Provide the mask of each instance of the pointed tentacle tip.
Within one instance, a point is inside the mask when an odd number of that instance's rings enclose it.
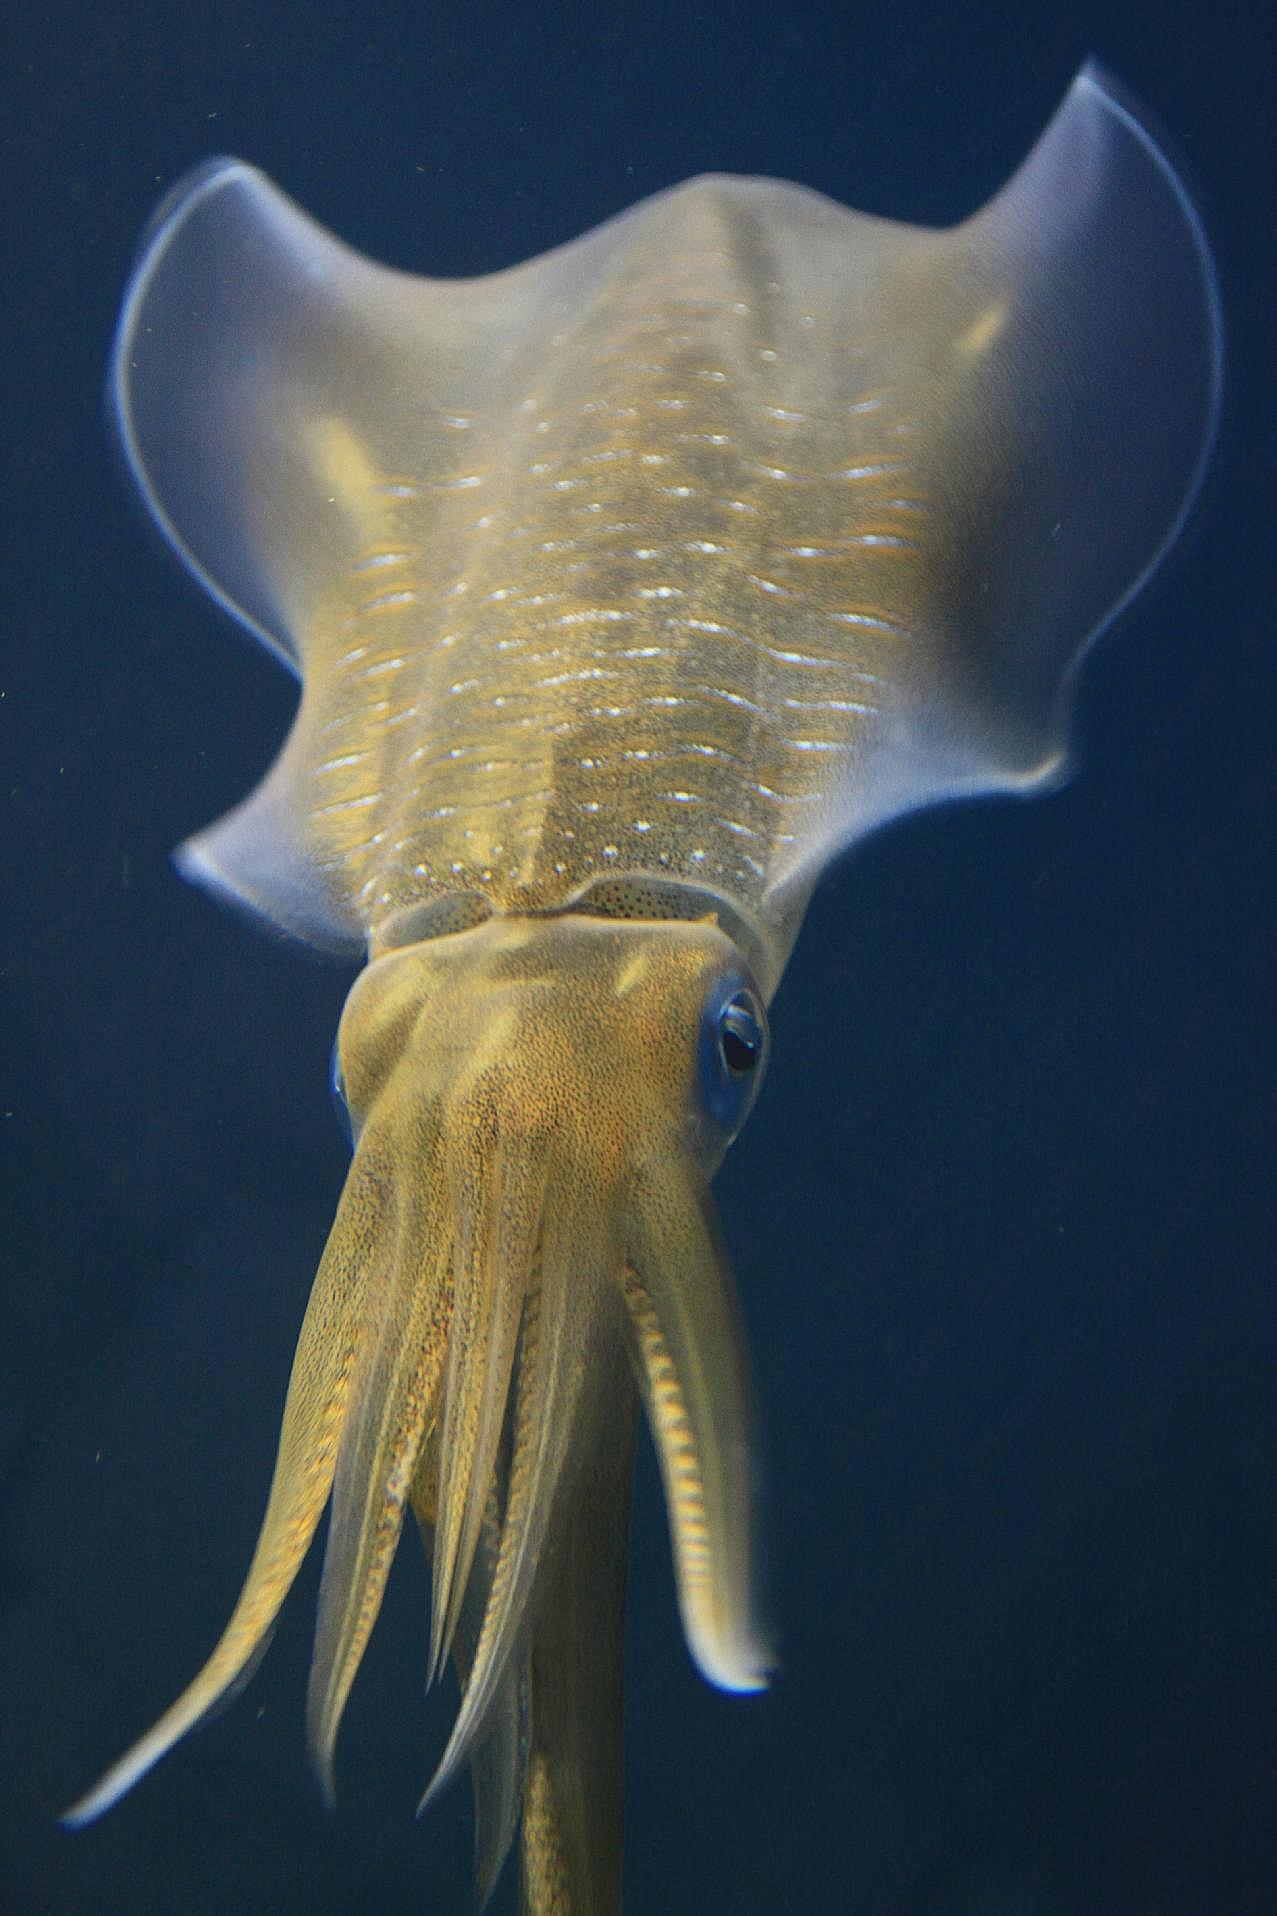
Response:
[[[79,1831],[96,1822],[124,1796],[157,1759],[155,1755],[138,1752],[120,1762],[107,1771],[94,1787],[59,1814],[57,1820],[60,1827],[69,1832]]]
[[[443,1794],[453,1778],[454,1771],[451,1766],[441,1763],[425,1789],[414,1811],[414,1818],[419,1820],[425,1817]]]
[[[71,1834],[87,1827],[98,1819],[108,1805],[97,1800],[99,1791],[92,1791],[59,1813],[56,1819],[59,1828]]]
[[[330,1814],[335,1812],[337,1804],[335,1773],[335,1752],[337,1725],[330,1725],[322,1721],[308,1725],[307,1741],[311,1772],[323,1807]]]
[[[337,1806],[335,1779],[335,1770],[331,1754],[323,1758],[312,1758],[312,1771],[323,1808],[330,1814],[335,1813]]]
[[[745,1632],[721,1633],[699,1623],[687,1628],[689,1650],[699,1671],[714,1687],[731,1694],[754,1694],[768,1689],[779,1670],[779,1660],[768,1642]]]
[[[454,1723],[453,1731],[436,1768],[414,1811],[414,1818],[421,1819],[431,1811],[457,1777],[463,1765],[472,1754],[476,1736],[483,1734],[475,1725],[468,1726],[458,1737],[458,1725]]]

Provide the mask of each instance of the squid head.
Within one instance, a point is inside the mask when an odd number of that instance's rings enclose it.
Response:
[[[297,1347],[268,1509],[244,1590],[221,1642],[185,1694],[69,1815],[76,1824],[97,1816],[250,1673],[331,1496],[309,1703],[311,1755],[329,1796],[338,1725],[377,1614],[408,1504],[426,1531],[433,1561],[430,1675],[452,1654],[463,1678],[460,1710],[426,1801],[470,1758],[479,1799],[479,1876],[486,1888],[505,1857],[526,1788],[525,1867],[594,1871],[618,1866],[620,1613],[635,1387],[645,1403],[662,1469],[686,1639],[704,1675],[730,1691],[761,1687],[769,1662],[751,1583],[751,1420],[742,1335],[707,1184],[758,1091],[768,1043],[762,996],[736,946],[713,920],[632,922],[568,915],[541,920],[500,918],[377,957],[354,985],[339,1028],[336,1071],[351,1123],[354,1154]],[[530,1681],[534,1659],[562,1639],[554,1685]]]

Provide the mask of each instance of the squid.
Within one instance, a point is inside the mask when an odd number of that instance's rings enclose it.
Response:
[[[300,943],[364,961],[339,1021],[334,1070],[354,1149],[296,1350],[266,1513],[241,1597],[209,1660],[180,1698],[66,1816],[77,1827],[104,1813],[251,1673],[326,1509],[329,1514],[308,1705],[309,1753],[330,1799],[338,1730],[409,1510],[433,1564],[426,1680],[454,1665],[461,1701],[423,1806],[467,1766],[475,1787],[477,1887],[485,1898],[517,1845],[526,1916],[610,1916],[621,1907],[622,1635],[631,1462],[643,1417],[659,1457],[686,1645],[708,1681],[736,1693],[765,1686],[774,1661],[755,1586],[757,1461],[743,1325],[708,1186],[750,1110],[768,1062],[767,1015],[815,882],[835,856],[902,813],[972,795],[1042,793],[1064,778],[1079,662],[1172,544],[1197,493],[1216,428],[1223,356],[1219,298],[1200,218],[1134,102],[1090,63],[1010,182],[969,219],[942,231],[871,217],[777,180],[706,176],[658,195],[546,255],[475,280],[426,280],[370,262],[326,234],[249,164],[219,158],[180,184],[157,211],[122,305],[108,390],[127,470],[155,526],[196,580],[300,679],[300,705],[276,763],[253,795],[176,854],[183,875]]]

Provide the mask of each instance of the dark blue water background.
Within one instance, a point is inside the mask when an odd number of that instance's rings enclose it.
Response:
[[[0,1910],[93,1916],[456,1913],[470,1908],[467,1791],[420,1827],[410,1815],[445,1725],[420,1705],[426,1580],[410,1538],[341,1741],[339,1814],[322,1813],[303,1761],[302,1704],[316,1580],[308,1565],[253,1689],[99,1828],[70,1839],[53,1817],[189,1678],[224,1622],[257,1529],[290,1351],[343,1170],[325,1068],[346,977],[275,948],[177,881],[165,854],[255,783],[288,723],[290,685],[165,566],[132,515],[100,430],[100,372],[133,244],[162,189],[211,150],[245,153],[347,240],[407,268],[473,274],[543,250],[656,189],[707,168],[785,175],[877,213],[943,223],[965,214],[1008,176],[1091,51],[1149,103],[1179,145],[1217,246],[1230,322],[1230,389],[1216,470],[1181,549],[1087,669],[1078,722],[1082,775],[1057,797],[930,814],[876,840],[823,885],[775,1011],[773,1076],[719,1189],[755,1346],[770,1488],[769,1564],[786,1667],[765,1699],[719,1697],[694,1676],[681,1643],[651,1459],[641,1466],[631,1630],[627,1908],[633,1915],[1260,1916],[1277,1908],[1277,1751],[1272,1072],[1275,658],[1274,73],[1271,11],[1174,0],[1169,5],[801,6],[300,5],[59,0],[12,17],[5,75],[5,612],[0,681],[3,1244],[0,1433]]]

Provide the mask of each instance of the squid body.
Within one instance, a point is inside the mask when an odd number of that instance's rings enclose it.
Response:
[[[367,959],[341,1016],[336,1058],[354,1152],[297,1347],[267,1511],[241,1598],[211,1658],[182,1697],[67,1816],[92,1821],[247,1676],[326,1509],[330,1508],[309,1701],[309,1747],[329,1794],[338,1728],[409,1509],[434,1565],[428,1673],[456,1665],[461,1704],[426,1801],[466,1764],[476,1788],[478,1886],[486,1894],[517,1839],[528,1916],[610,1916],[621,1900],[621,1652],[629,1480],[640,1405],[660,1458],[687,1645],[712,1683],[745,1692],[766,1683],[770,1655],[753,1590],[751,1398],[739,1314],[707,1187],[755,1096],[767,1060],[767,1013],[815,880],[842,849],[901,812],[973,793],[1036,793],[1063,777],[1078,661],[1169,548],[1196,493],[1217,420],[1222,358],[1218,301],[1203,230],[1175,173],[1129,100],[1089,65],[1009,185],[960,226],[936,231],[869,217],[775,180],[703,177],[646,201],[571,244],[487,278],[434,281],[379,267],[337,243],[246,163],[216,160],[175,189],[154,220],[124,302],[112,367],[111,403],[130,474],[159,529],[196,578],[300,678],[300,707],[278,760],[256,793],[178,854],[184,874],[305,943]]]

